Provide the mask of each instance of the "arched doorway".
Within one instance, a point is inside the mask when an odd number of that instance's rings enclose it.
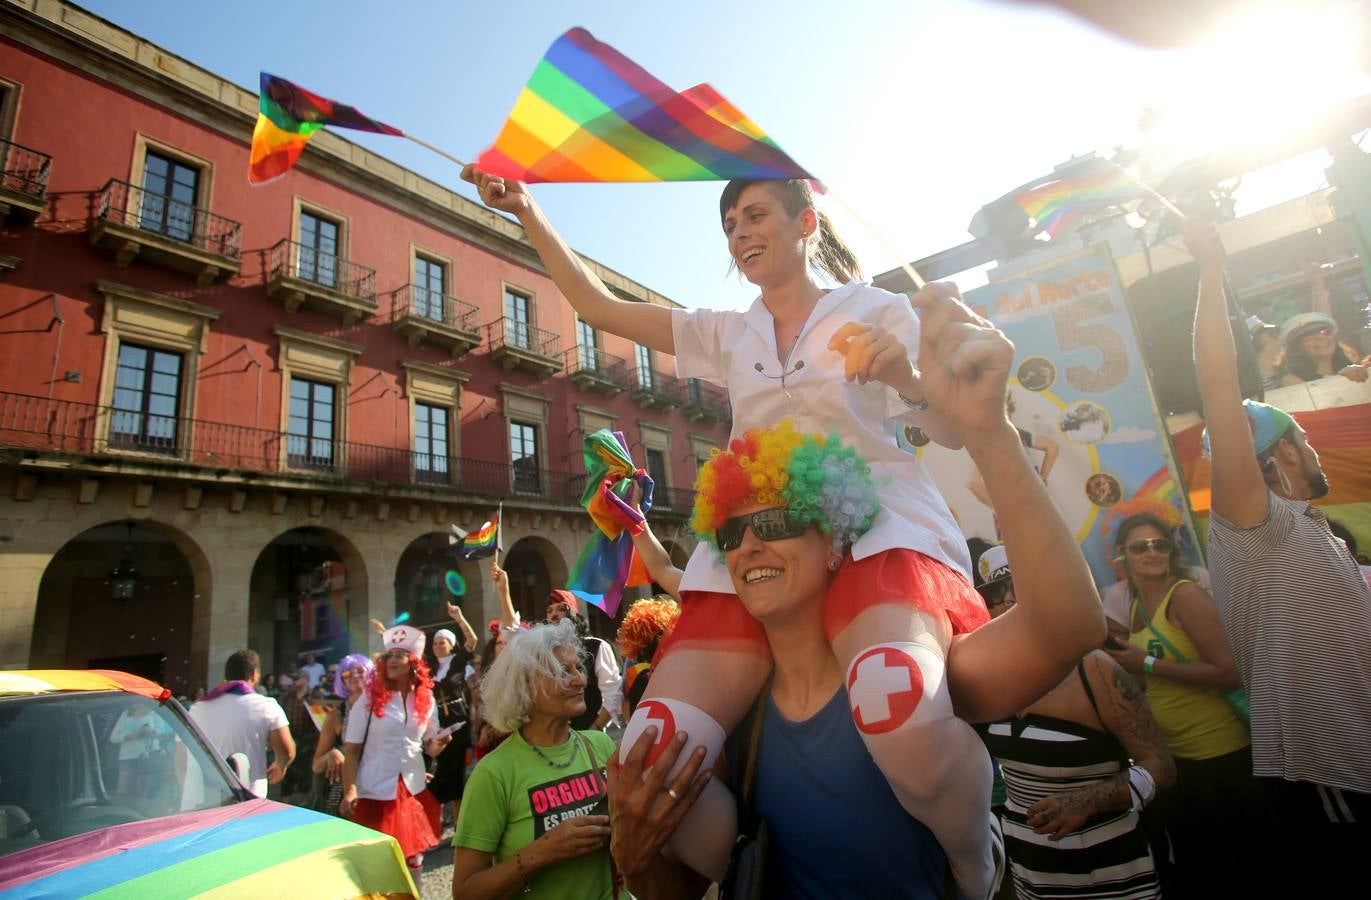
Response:
[[[482,567],[489,564],[486,560],[463,560],[451,553],[447,534],[433,531],[412,541],[402,554],[397,564],[395,582],[397,614],[409,612],[409,623],[429,631],[452,624],[445,604],[449,601],[460,606],[469,622],[480,637],[482,633],[483,590]],[[465,592],[459,597],[452,594],[447,585],[447,571],[456,571],[465,584]]]
[[[361,556],[351,542],[335,532],[314,526],[289,530],[271,541],[258,555],[250,579],[249,646],[260,654],[264,677],[281,675],[305,661],[306,654],[313,654],[322,665],[333,664],[352,651],[367,652],[368,636],[365,621],[367,576]]]
[[[511,597],[516,610],[525,621],[534,622],[543,620],[549,594],[552,589],[564,587],[568,576],[567,565],[560,552],[549,540],[531,535],[516,542],[503,557],[501,564],[508,574]]]
[[[180,695],[193,693],[190,657],[194,608],[201,592],[197,587],[197,574],[208,575],[203,556],[187,535],[158,523],[122,520],[91,527],[65,544],[48,564],[39,586],[29,664],[36,668],[104,668],[125,671],[152,679]]]

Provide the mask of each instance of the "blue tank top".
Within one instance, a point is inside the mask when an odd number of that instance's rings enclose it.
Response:
[[[942,849],[929,829],[905,812],[867,751],[850,716],[845,688],[840,688],[831,700],[808,721],[790,722],[767,700],[754,780],[754,808],[766,822],[770,838],[767,894],[778,897],[817,898],[942,898],[946,878],[946,861]]]

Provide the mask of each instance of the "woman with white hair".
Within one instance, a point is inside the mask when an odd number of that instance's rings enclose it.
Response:
[[[568,619],[515,634],[483,678],[481,686],[485,719],[511,736],[481,760],[468,779],[455,835],[454,893],[470,900],[509,896],[520,892],[536,897],[625,898],[608,850],[609,822],[603,767],[616,748],[604,732],[572,730],[570,720],[585,712],[586,671],[575,626]]]

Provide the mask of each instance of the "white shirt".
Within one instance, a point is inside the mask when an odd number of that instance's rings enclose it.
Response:
[[[212,699],[195,702],[188,714],[224,758],[240,751],[248,757],[251,784],[247,785],[257,797],[265,797],[268,789],[266,754],[268,733],[288,726],[287,717],[276,700],[255,693],[241,694],[229,692]]]
[[[326,671],[325,666],[317,662],[305,665],[300,668],[301,673],[306,675],[308,679],[308,684],[310,689],[317,687]]]
[[[1111,585],[1102,592],[1101,597],[1103,607],[1106,617],[1126,629],[1131,627],[1130,610],[1130,592],[1128,580],[1124,579]],[[1195,581],[1206,590],[1210,590],[1210,577],[1207,569],[1197,566],[1188,568],[1187,577]]]
[[[426,769],[423,754],[423,742],[434,737],[438,729],[434,706],[430,705],[427,716],[421,719],[414,710],[415,693],[410,691],[403,703],[399,692],[391,693],[381,718],[377,718],[369,708],[370,697],[364,694],[353,707],[348,716],[345,744],[364,744],[357,779],[358,798],[380,800],[395,800],[397,779],[402,778],[409,792],[415,796],[426,788]]]
[[[677,370],[681,378],[695,377],[727,388],[733,409],[732,439],[750,428],[768,428],[789,417],[800,432],[837,433],[867,461],[882,506],[872,526],[852,547],[852,557],[859,560],[889,549],[904,548],[923,553],[970,577],[971,564],[965,540],[947,505],[919,458],[897,447],[894,436],[896,424],[918,424],[918,417],[891,388],[875,381],[863,385],[845,380],[843,356],[826,348],[832,334],[849,321],[882,326],[902,341],[914,359],[919,347],[919,321],[906,297],[854,281],[819,298],[785,363],[778,359],[773,318],[759,297],[747,312],[700,310],[672,310]],[[732,582],[713,547],[700,542],[685,569],[681,589],[734,593]]]

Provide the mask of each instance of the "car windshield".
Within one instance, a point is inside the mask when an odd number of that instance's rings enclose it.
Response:
[[[239,802],[244,797],[175,707],[133,694],[118,692],[90,692],[0,698],[0,857],[39,844],[108,827]]]

